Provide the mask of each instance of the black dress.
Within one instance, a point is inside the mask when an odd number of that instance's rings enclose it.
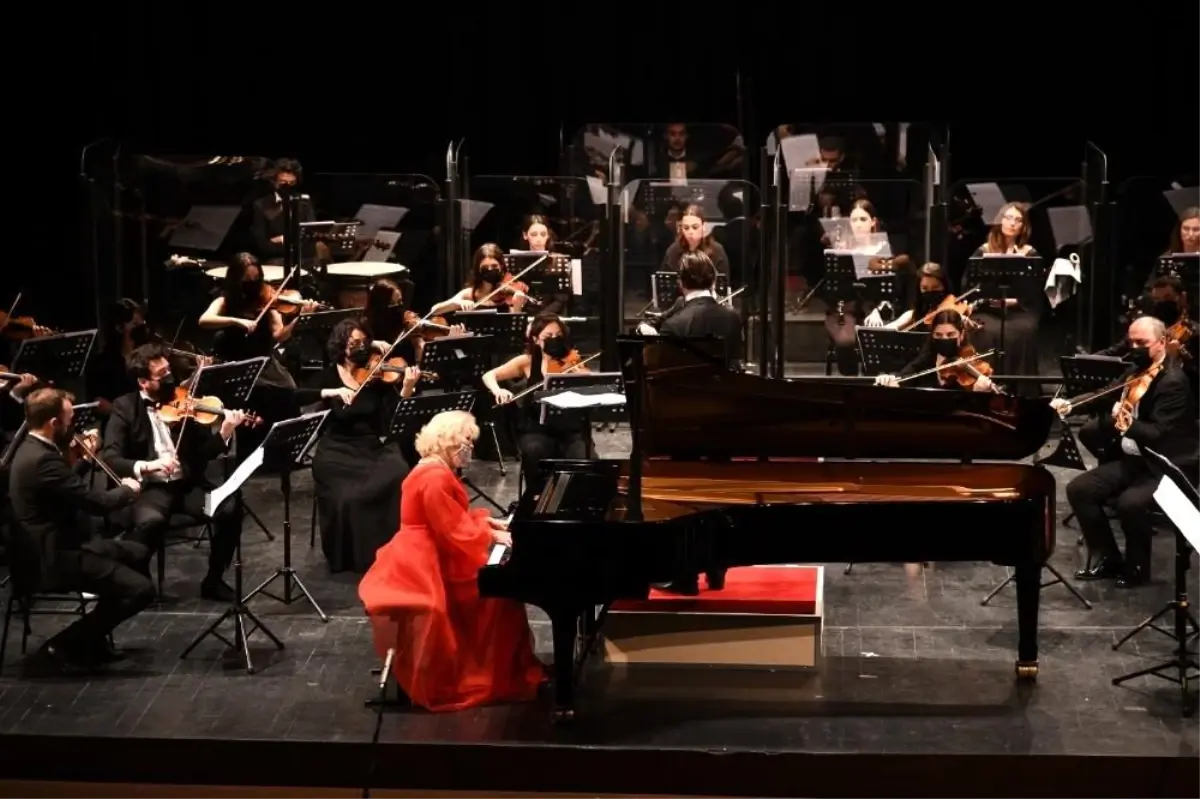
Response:
[[[1015,297],[1018,303],[1016,307],[1009,308],[1006,317],[1001,309],[982,304],[971,314],[974,320],[983,324],[982,328],[971,332],[971,342],[979,353],[1001,348],[1001,331],[1003,326],[1003,355],[994,370],[1001,375],[1036,375],[1039,371],[1039,357],[1037,341],[1037,331],[1045,299],[1041,287],[1030,279],[1022,282]],[[1042,388],[1035,383],[1022,382],[1013,388],[1013,393],[1023,396],[1039,396]],[[1036,258],[1037,251],[1030,249],[1025,255]],[[981,248],[976,250],[972,257],[983,255]],[[967,284],[963,290],[975,287]]]
[[[397,392],[390,386],[380,383],[369,384],[348,408],[340,399],[320,399],[320,389],[344,386],[336,367],[330,366],[322,373],[319,388],[297,390],[297,400],[304,406],[320,400],[330,411],[312,463],[322,548],[331,572],[365,572],[374,561],[377,549],[390,540],[398,528],[401,484],[410,469],[397,443],[381,441],[396,404]]]
[[[580,460],[590,458],[593,450],[589,424],[585,413],[571,413],[548,419],[544,424],[541,419],[542,404],[535,401],[532,394],[522,400],[518,413],[518,446],[526,491],[541,492],[544,482],[536,466],[542,459],[563,459]],[[540,384],[544,379],[541,356],[536,354],[532,358],[530,378],[522,384],[519,380],[513,389],[514,395],[529,386]]]

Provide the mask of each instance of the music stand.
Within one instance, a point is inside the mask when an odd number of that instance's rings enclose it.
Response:
[[[599,404],[576,408],[564,408],[545,402],[546,398],[570,391],[579,395],[624,394],[624,384],[621,372],[576,372],[565,374],[554,374],[546,376],[544,389],[534,393],[534,399],[541,404],[541,421],[544,425],[549,419],[563,418],[568,419],[582,411],[588,423],[595,421],[597,415],[604,417],[601,421],[620,421],[628,418],[626,404]]]
[[[90,429],[98,429],[102,427],[98,402],[81,403],[73,405],[73,425],[77,431],[86,431]]]
[[[865,375],[894,374],[916,359],[929,336],[927,332],[900,331],[891,329],[859,326],[855,330]]]
[[[1078,397],[1103,388],[1118,381],[1128,369],[1130,365],[1119,359],[1106,356],[1060,356],[1060,366],[1063,376],[1063,390],[1069,396]],[[1035,463],[1082,471],[1087,469],[1076,439],[1067,418],[1059,418],[1061,432],[1059,442],[1054,452],[1044,458],[1035,459]],[[1064,525],[1068,525],[1074,514],[1069,514],[1063,521]]]
[[[857,281],[862,288],[858,290],[862,298],[877,305],[887,302],[894,308],[899,304],[900,289],[897,283],[897,275],[893,272],[870,273]]]
[[[1157,276],[1173,276],[1180,279],[1194,302],[1194,294],[1200,281],[1200,254],[1190,253],[1173,253],[1159,257]]]
[[[825,250],[825,269],[823,279],[820,285],[820,294],[828,309],[836,308],[838,304],[853,301],[859,298],[860,284],[858,279],[854,255],[838,251]]]
[[[562,294],[571,295],[573,291],[572,271],[569,256],[558,253],[534,252],[507,253],[503,256],[505,268],[512,275],[518,274],[535,262],[545,257],[540,263],[520,278],[529,287],[530,294],[537,297]]]
[[[1200,623],[1192,612],[1187,594],[1186,578],[1193,546],[1184,530],[1191,525],[1195,536],[1195,510],[1200,507],[1200,495],[1182,471],[1159,453],[1142,446],[1142,453],[1151,470],[1161,477],[1154,499],[1171,520],[1175,535],[1174,598],[1156,613],[1142,622],[1113,645],[1113,650],[1117,650],[1127,641],[1147,629],[1153,629],[1172,639],[1176,644],[1172,658],[1156,665],[1113,678],[1112,684],[1116,686],[1135,678],[1151,675],[1180,685],[1183,717],[1191,717],[1196,709],[1196,695],[1189,691],[1189,683],[1200,678],[1200,668],[1195,655],[1188,651],[1187,644],[1192,638],[1200,635]],[[1158,621],[1168,614],[1172,616],[1173,630],[1158,626]],[[1170,670],[1177,674],[1163,674]]]
[[[421,370],[438,374],[434,385],[447,391],[457,390],[464,386],[478,387],[480,379],[489,368],[497,338],[490,335],[458,335],[439,338],[427,342],[423,348],[420,363]]]
[[[666,271],[657,271],[652,274],[651,294],[653,307],[663,310],[669,307],[677,298],[682,296],[679,290],[678,282],[679,278],[678,273]],[[723,273],[717,273],[714,287],[715,293],[718,299],[728,296],[730,292],[729,277]]]
[[[273,425],[262,445],[267,459],[279,468],[282,494],[284,499],[284,542],[283,565],[246,596],[242,602],[247,602],[260,593],[287,605],[303,596],[314,608],[323,622],[328,622],[328,617],[316,601],[292,566],[291,559],[291,522],[290,511],[291,489],[291,473],[315,442],[322,425],[330,411],[325,410],[278,422]],[[278,578],[283,580],[283,596],[276,596],[265,589]],[[300,595],[293,595],[293,586],[298,589]]]
[[[1026,281],[1035,281],[1040,291],[1045,279],[1044,260],[1039,256],[1032,256],[991,254],[969,258],[966,273],[966,283],[978,286],[981,300],[1000,300],[1000,328],[998,344],[999,357],[1004,358],[1008,312],[1007,300],[1011,298],[1019,299],[1031,295],[1026,289]]]
[[[353,308],[351,309],[338,309],[301,314],[297,319],[293,332],[293,337],[299,339],[307,336],[310,340],[315,339],[319,341],[323,364],[327,358],[325,344],[333,330],[339,323],[347,319],[357,319],[363,315],[363,308]]]
[[[43,382],[52,383],[65,381],[81,377],[84,373],[97,333],[96,329],[24,339],[21,343],[10,367],[10,371],[17,374],[26,373],[37,375]]]
[[[481,310],[479,311],[457,311],[448,315],[448,323],[463,325],[467,332],[479,336],[490,336],[494,338],[493,348],[496,353],[508,353],[519,352],[524,350],[531,317],[526,313],[500,312],[493,310]]]
[[[248,636],[260,629],[281,651],[284,647],[282,641],[247,607],[243,593],[242,536],[240,532],[235,541],[234,563],[234,591],[230,606],[214,621],[195,638],[181,654],[181,659],[185,659],[209,634],[222,642],[228,649],[241,651],[248,674],[254,674],[256,670],[248,645]],[[204,512],[210,519],[219,507],[230,495],[244,509],[241,487],[265,460],[266,448],[275,431],[274,425],[264,442],[242,462],[220,487],[206,494]],[[225,638],[217,629],[227,620],[233,621],[234,636],[232,640]],[[232,385],[242,385],[240,379],[228,381]],[[241,366],[244,371],[249,368],[249,364]],[[247,626],[248,619],[253,626]]]
[[[472,390],[459,392],[427,394],[400,398],[390,420],[387,435],[388,440],[400,440],[412,437],[435,416],[441,413],[458,410],[470,412],[474,403],[476,395]]]

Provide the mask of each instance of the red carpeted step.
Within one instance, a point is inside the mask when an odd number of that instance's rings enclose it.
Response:
[[[821,569],[817,567],[751,567],[732,569],[727,573],[725,588],[720,591],[703,590],[699,596],[689,597],[652,590],[647,600],[625,600],[613,603],[612,611],[700,613],[726,613],[776,615],[819,615],[821,604]]]

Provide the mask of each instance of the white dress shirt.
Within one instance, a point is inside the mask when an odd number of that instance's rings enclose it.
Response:
[[[148,416],[151,426],[156,460],[167,461],[175,459],[177,455],[177,451],[166,423],[162,421],[152,407],[146,405],[143,410]],[[149,462],[139,461],[134,464],[134,478],[148,482],[170,482],[183,478],[182,470],[178,469],[168,475],[162,472],[147,474],[142,473]],[[144,403],[153,401],[144,392],[140,395]]]

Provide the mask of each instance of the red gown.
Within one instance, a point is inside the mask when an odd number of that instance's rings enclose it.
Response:
[[[394,646],[393,673],[412,702],[433,711],[457,710],[492,702],[532,700],[547,671],[534,654],[533,641],[523,603],[479,596],[476,580],[477,572],[486,563],[493,540],[485,510],[470,509],[466,490],[451,470],[438,463],[422,463],[403,482],[399,530],[392,539],[378,550],[375,561],[360,583],[358,592],[374,628],[374,641],[381,658]]]

